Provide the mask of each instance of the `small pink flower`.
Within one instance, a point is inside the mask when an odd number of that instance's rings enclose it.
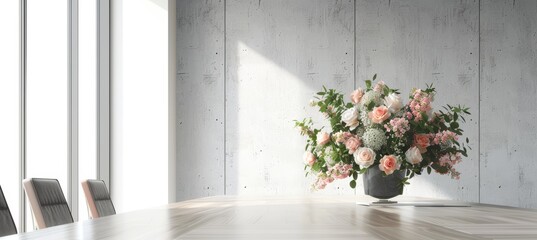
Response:
[[[317,145],[323,145],[327,144],[330,140],[330,135],[328,133],[324,132],[319,132],[317,135]]]
[[[369,113],[369,117],[373,123],[377,123],[379,124],[383,122],[384,120],[388,119],[391,115],[391,114],[386,106],[378,106],[380,107],[375,107],[372,112]]]
[[[436,133],[437,134],[432,134],[433,142],[433,143],[437,145],[440,144],[445,144],[451,141],[452,140],[458,140],[458,136],[455,133],[448,130],[444,130],[444,131]]]
[[[351,99],[352,103],[357,104],[360,102],[364,94],[364,90],[361,88],[359,88],[357,89],[351,93]]]
[[[310,152],[305,152],[304,157],[304,163],[311,167],[315,163],[316,159],[315,155]]]
[[[432,99],[432,95],[421,91],[421,89],[416,89],[413,93],[411,102],[409,103],[409,107],[415,121],[419,121],[422,120],[422,113],[429,115],[431,114],[432,107],[431,106]],[[409,119],[411,119],[410,116]]]
[[[356,137],[352,136],[345,141],[345,145],[348,150],[349,150],[349,154],[353,154],[358,148],[361,144],[361,141]]]
[[[329,172],[332,179],[342,179],[346,178],[350,176],[350,170],[352,169],[352,165],[350,164],[345,164],[341,162],[338,162],[340,163],[334,165],[333,167],[329,168]]]
[[[346,142],[348,138],[355,136],[352,133],[348,132],[343,132],[341,131],[334,134],[333,135],[334,141],[338,143],[342,143]]]
[[[391,132],[393,131],[396,137],[403,137],[403,136],[410,128],[408,120],[407,120],[403,118],[392,118],[394,119],[390,120],[389,124],[385,124],[384,126],[387,132]]]
[[[396,170],[400,168],[400,164],[397,163],[397,160],[395,156],[393,155],[385,155],[380,161],[379,168],[380,170],[385,172],[386,175],[390,175],[391,174]]]
[[[382,93],[383,89],[384,89],[385,85],[384,81],[379,81],[374,87],[373,91],[380,93]]]

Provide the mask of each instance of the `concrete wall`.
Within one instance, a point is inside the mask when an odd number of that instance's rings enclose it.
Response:
[[[481,106],[480,117],[481,121],[480,148],[481,160],[480,164],[481,174],[481,201],[486,202],[532,208],[537,208],[537,84],[537,1],[498,1],[482,0],[481,23]]]
[[[178,1],[177,8],[177,121],[177,200],[220,194],[308,194],[312,179],[304,177],[302,158],[304,140],[293,127],[292,120],[312,115],[317,123],[324,123],[322,117],[306,103],[324,85],[346,93],[363,84],[363,80],[377,73],[381,79],[406,93],[413,87],[424,87],[426,83],[434,83],[438,90],[435,105],[440,106],[449,103],[461,103],[470,107],[473,114],[464,127],[473,149],[459,167],[463,177],[458,182],[446,176],[426,175],[413,179],[405,194],[410,195],[486,202],[535,208],[535,176],[530,174],[537,166],[533,164],[537,135],[531,122],[535,117],[535,82],[535,60],[537,18],[531,14],[537,12],[534,1],[498,1],[460,0],[444,1],[410,0],[401,1],[327,0],[260,1],[256,0],[210,0],[206,1]],[[361,181],[356,192],[348,187],[348,181],[343,180],[316,194],[362,194]],[[518,100],[515,93],[507,96],[510,102],[496,96],[503,91],[524,91],[524,101]],[[509,108],[514,102],[517,109],[497,118],[499,109]],[[509,187],[501,198],[497,187],[500,181]],[[509,153],[515,144],[518,148],[516,161]],[[513,164],[505,168],[505,159],[512,159]],[[512,128],[507,128],[504,121],[512,120]],[[497,151],[498,144],[503,144],[503,151]],[[498,56],[508,53],[510,58]],[[496,61],[494,67],[487,61]]]

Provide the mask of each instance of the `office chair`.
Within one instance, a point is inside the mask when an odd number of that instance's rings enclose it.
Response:
[[[86,180],[81,183],[85,195],[90,216],[91,219],[112,215],[116,214],[115,209],[106,186],[105,182],[101,180]]]
[[[33,178],[23,180],[23,186],[29,201],[37,229],[41,229],[68,223],[73,223],[73,219],[68,205],[60,185],[57,179]]]
[[[17,234],[17,230],[15,225],[10,211],[6,200],[1,187],[0,188],[0,237],[6,236],[8,235]]]

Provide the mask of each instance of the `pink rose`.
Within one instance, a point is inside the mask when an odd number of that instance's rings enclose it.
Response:
[[[372,112],[369,113],[369,117],[373,123],[381,124],[384,120],[388,119],[391,115],[390,111],[389,110],[386,106],[378,106],[380,107],[375,107]]]
[[[315,163],[316,159],[315,155],[310,152],[305,152],[304,157],[304,163],[310,166],[311,167]]]
[[[428,150],[426,149],[429,145],[430,147],[430,143],[429,136],[426,134],[416,134],[414,137],[414,145],[419,148],[419,149],[421,153],[424,153]]]
[[[361,144],[361,141],[356,137],[352,136],[345,141],[345,145],[348,150],[349,150],[349,154],[353,154],[358,148]]]
[[[374,151],[371,149],[366,147],[362,147],[357,150],[353,155],[354,157],[354,161],[363,168],[366,168],[370,166],[374,163],[376,155]]]
[[[358,104],[361,100],[364,94],[364,90],[361,88],[359,88],[357,89],[351,93],[351,100],[354,104]]]
[[[385,172],[386,175],[390,175],[391,174],[396,170],[400,168],[400,166],[397,162],[397,160],[395,156],[393,155],[385,155],[380,161],[379,168],[380,170]]]
[[[317,144],[319,145],[323,145],[327,144],[330,140],[330,135],[328,133],[324,132],[319,132],[317,135]]]

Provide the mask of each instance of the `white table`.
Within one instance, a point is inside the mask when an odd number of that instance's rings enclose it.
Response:
[[[174,239],[322,239],[501,239],[537,239],[537,211],[524,209],[478,204],[471,204],[471,207],[423,207],[401,206],[357,206],[356,201],[372,200],[353,196],[301,197],[240,197],[220,196],[197,199],[171,204],[162,207],[120,214],[95,220],[88,220],[7,237],[6,239]],[[413,199],[402,199],[406,201],[426,201]]]

